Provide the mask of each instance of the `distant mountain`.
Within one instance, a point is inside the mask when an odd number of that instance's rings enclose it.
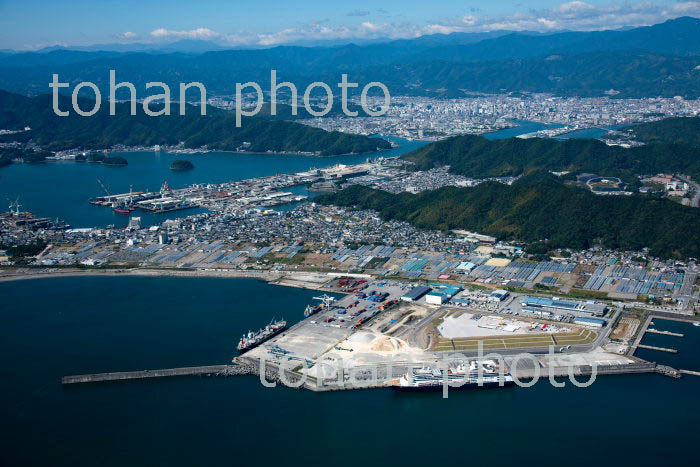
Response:
[[[700,117],[687,117],[685,118],[671,118],[649,123],[642,124],[633,126],[629,128],[633,134],[635,139],[647,143],[683,144],[696,147],[700,147]]]
[[[493,182],[484,183],[472,188],[447,187],[415,194],[393,194],[355,185],[336,193],[315,198],[316,202],[378,211],[383,218],[407,221],[420,228],[448,230],[459,228],[493,235],[502,240],[513,240],[538,245],[544,250],[567,247],[579,249],[599,245],[614,249],[637,250],[647,247],[653,256],[683,258],[700,256],[700,210],[662,199],[653,199],[643,196],[598,196],[587,190],[566,185],[546,172],[534,172],[509,186]]]
[[[55,50],[44,52],[20,52],[4,55],[0,55],[0,68],[25,68],[44,67],[79,64],[77,63],[106,59],[111,59],[123,55],[117,52],[91,52],[60,49]],[[12,73],[8,69],[5,73]]]
[[[137,115],[129,115],[129,103],[117,104],[115,116],[110,116],[108,102],[103,102],[100,111],[92,117],[82,117],[73,112],[68,117],[60,117],[54,114],[52,107],[52,97],[47,95],[31,98],[0,91],[0,129],[21,129],[28,125],[32,131],[0,137],[0,141],[18,140],[26,142],[30,140],[48,150],[108,148],[118,144],[133,146],[138,145],[175,145],[181,142],[188,148],[199,148],[203,146],[219,150],[235,150],[242,147],[252,152],[317,152],[322,155],[371,152],[391,148],[386,140],[323,130],[287,121],[273,121],[262,118],[245,118],[240,128],[235,128],[235,117],[230,113],[211,108],[207,116],[201,116],[198,107],[188,106],[185,117],[178,115],[178,107],[173,108],[173,115],[154,117],[145,115],[141,107],[137,105]],[[59,104],[63,110],[72,108],[70,98],[61,97]],[[83,99],[79,103],[82,109],[93,108],[94,101]]]
[[[499,93],[516,91],[553,94],[563,96],[580,96],[584,97],[613,95],[620,98],[667,97],[681,96],[690,99],[700,97],[700,56],[680,57],[646,53],[624,52],[593,52],[568,56],[557,55],[527,59],[521,59],[481,62],[456,62],[435,60],[430,62],[398,64],[391,67],[374,67],[363,70],[352,76],[361,83],[371,79],[384,82],[394,95],[427,95],[439,97],[459,97],[474,91],[489,93]]]
[[[446,44],[417,53],[411,61],[444,60],[455,62],[523,59],[546,56],[554,54],[571,55],[593,52],[643,51],[666,55],[687,56],[700,55],[700,19],[683,17],[648,27],[642,27],[626,30],[614,30],[583,32],[566,32],[541,35],[514,33],[465,45]]]
[[[67,51],[100,52],[118,52],[122,53],[135,52],[170,53],[194,53],[198,54],[210,51],[216,51],[229,49],[230,47],[224,46],[211,41],[187,39],[168,43],[123,43],[97,44],[85,46],[53,46],[40,49],[35,53],[46,53],[61,50]]]
[[[492,33],[433,35],[411,39],[361,45],[351,44],[335,47],[312,47],[284,46],[262,49],[233,49],[198,52],[199,41],[184,41],[171,49],[135,52],[58,50],[46,53],[24,53],[0,56],[0,88],[29,95],[47,92],[47,84],[54,72],[69,82],[88,80],[106,89],[109,69],[117,70],[119,80],[132,81],[142,93],[147,81],[162,81],[174,86],[183,81],[204,82],[211,94],[233,94],[236,82],[256,81],[265,87],[269,86],[269,69],[276,69],[280,79],[292,81],[302,89],[315,80],[337,84],[343,72],[362,85],[372,81],[383,81],[394,95],[410,94],[457,98],[469,92],[544,92],[560,95],[599,96],[610,94],[620,97],[677,96],[695,98],[700,96],[700,19],[684,17],[653,26],[624,30],[543,34],[531,33]],[[205,43],[201,51],[212,46]]]
[[[679,144],[654,144],[626,149],[618,146],[608,146],[604,143],[594,139],[574,139],[562,140],[534,138],[530,139],[514,138],[490,141],[480,136],[467,135],[450,138],[427,145],[401,157],[414,163],[417,170],[424,170],[449,164],[451,172],[475,178],[482,178],[502,176],[516,176],[538,169],[554,171],[590,172],[602,175],[620,176],[634,182],[635,175],[656,173],[666,171],[681,172],[700,177],[700,148]]]

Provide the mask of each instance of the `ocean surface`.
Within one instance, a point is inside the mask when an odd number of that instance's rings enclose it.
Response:
[[[234,354],[235,342],[244,331],[262,326],[277,316],[295,323],[316,292],[274,286],[250,279],[99,277],[75,277],[0,283],[0,362],[2,366],[0,417],[0,466],[164,466],[321,465],[346,466],[371,465],[629,465],[634,466],[689,465],[695,462],[700,378],[688,376],[676,381],[659,375],[602,376],[589,388],[554,388],[544,381],[534,387],[452,392],[446,401],[439,393],[410,394],[379,390],[315,393],[284,388],[265,389],[255,377],[189,377],[62,387],[59,378],[67,374],[227,363]],[[685,338],[650,335],[645,342],[670,345],[681,350],[677,356],[655,352],[640,357],[667,362],[677,368],[700,369],[696,351],[700,342],[700,327],[660,320],[656,328],[683,331]]]

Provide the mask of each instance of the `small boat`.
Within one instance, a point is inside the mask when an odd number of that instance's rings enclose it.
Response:
[[[114,212],[122,214],[130,214],[133,210],[132,208],[126,207],[116,207],[112,209]]]
[[[693,326],[698,327],[700,327],[700,322],[695,322],[694,321]]]

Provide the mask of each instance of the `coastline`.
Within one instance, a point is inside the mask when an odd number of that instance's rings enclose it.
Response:
[[[358,153],[356,152],[323,155],[312,152],[298,151],[266,151],[262,152],[258,151],[231,150],[200,148],[186,148],[164,147],[157,149],[150,147],[131,146],[129,147],[116,147],[97,149],[83,149],[75,148],[58,151],[56,154],[86,151],[113,153],[135,153],[139,152],[154,153],[167,153],[175,155],[202,155],[213,152],[218,153],[236,154],[257,155],[291,155],[324,158],[358,155],[377,153],[382,153],[397,148],[381,149]],[[47,159],[47,162],[52,161],[73,161],[70,159]],[[382,136],[377,138],[389,141]]]
[[[322,273],[327,279],[322,283],[303,279],[308,279],[310,272],[282,272],[247,270],[185,270],[142,268],[101,270],[97,269],[83,270],[75,268],[55,269],[42,269],[35,272],[28,271],[24,268],[19,268],[15,274],[0,270],[0,283],[17,281],[66,277],[86,277],[91,276],[114,277],[124,276],[151,277],[184,277],[243,278],[259,279],[271,285],[275,285],[321,291],[338,293],[322,285],[331,278]]]

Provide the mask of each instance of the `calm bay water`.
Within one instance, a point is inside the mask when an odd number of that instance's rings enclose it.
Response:
[[[418,141],[395,140],[400,144],[399,148],[372,154],[325,157],[317,157],[289,154],[244,154],[216,152],[195,154],[180,154],[145,152],[114,153],[127,159],[130,165],[124,167],[111,167],[93,163],[51,162],[40,164],[16,164],[0,169],[0,202],[5,203],[18,197],[23,209],[42,217],[60,218],[75,227],[103,227],[107,225],[124,226],[128,223],[128,216],[116,213],[108,208],[90,205],[87,201],[92,197],[105,195],[96,178],[101,180],[112,193],[127,193],[131,185],[134,191],[158,191],[165,180],[173,188],[181,188],[194,183],[219,183],[282,173],[291,173],[340,164],[355,164],[365,161],[368,157],[400,155],[418,148],[427,143]],[[144,226],[156,224],[166,219],[195,214],[204,210],[192,210],[155,214],[142,211],[138,212]],[[169,170],[169,165],[176,159],[191,160],[195,166],[194,170],[181,172]]]
[[[494,132],[485,134],[483,136],[488,139],[493,140],[511,138],[524,134],[531,133],[546,129],[555,128],[560,128],[564,126],[560,124],[547,124],[529,121],[517,120],[512,120],[513,123],[517,124],[517,127],[508,128]]]
[[[112,466],[279,465],[306,463],[346,466],[369,465],[432,465],[439,463],[491,465],[535,464],[542,465],[660,465],[669,461],[689,465],[695,456],[699,378],[686,377],[678,382],[659,375],[606,376],[584,390],[569,385],[558,390],[543,382],[531,388],[454,392],[444,401],[439,393],[411,394],[380,390],[327,393],[263,388],[255,377],[169,379],[64,387],[58,382],[63,374],[225,363],[232,357],[235,342],[240,333],[282,315],[294,323],[316,292],[268,285],[251,279],[101,277],[79,277],[0,283],[1,307],[0,360],[3,366],[0,450],[0,465]],[[700,328],[673,322],[667,329],[683,329],[682,350],[676,357],[692,359],[700,341]],[[674,367],[691,367],[690,361]],[[642,358],[662,357],[657,353]]]

